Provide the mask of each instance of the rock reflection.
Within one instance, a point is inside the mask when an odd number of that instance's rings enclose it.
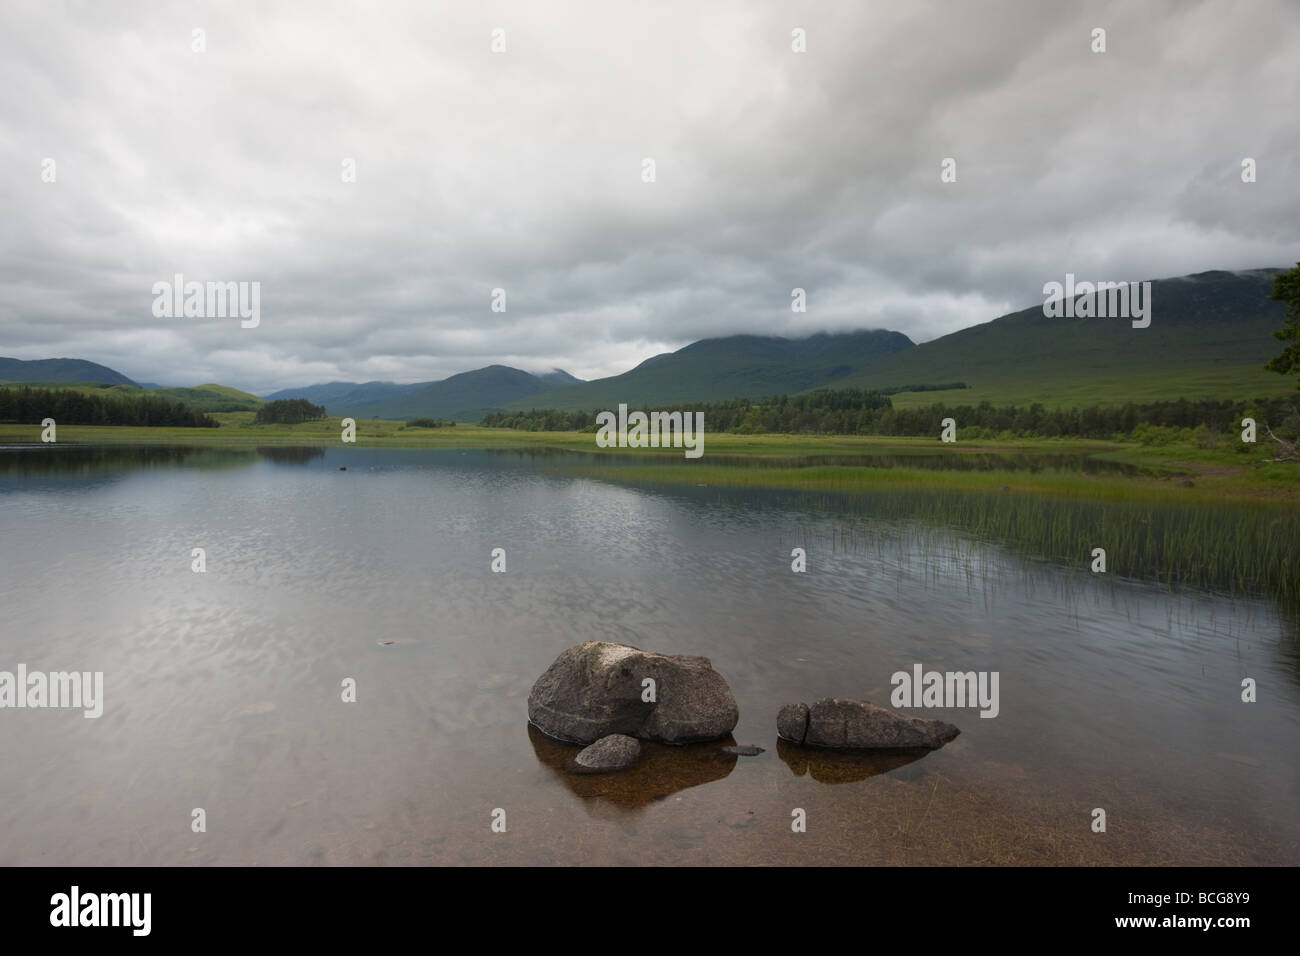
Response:
[[[709,743],[674,746],[642,741],[642,755],[638,764],[629,770],[603,774],[577,774],[572,772],[573,761],[581,747],[556,741],[543,733],[530,723],[526,729],[538,760],[553,770],[593,816],[608,817],[635,813],[654,802],[686,789],[720,780],[729,775],[739,759],[738,755],[725,752],[722,748],[736,743],[732,735]]]
[[[837,784],[860,781],[901,768],[931,753],[927,750],[892,751],[875,753],[861,752],[841,752],[800,746],[778,738],[777,753],[795,776],[809,775],[820,783]]]

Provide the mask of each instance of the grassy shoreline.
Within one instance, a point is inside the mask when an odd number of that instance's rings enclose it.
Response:
[[[609,465],[594,459],[568,469],[575,473],[621,481],[844,493],[895,489],[982,492],[1006,491],[1080,499],[1194,503],[1214,501],[1254,502],[1265,506],[1300,507],[1300,465],[1262,462],[1273,453],[1266,439],[1244,454],[1237,451],[1235,442],[1224,440],[1216,450],[1187,444],[1156,446],[1072,438],[942,443],[935,438],[707,433],[702,459],[686,461],[682,449],[600,449],[589,432],[530,432],[466,425],[436,429],[405,428],[399,421],[358,421],[356,447],[577,451],[611,459]],[[221,429],[59,425],[59,444],[158,444],[232,448],[283,445],[330,446],[342,444],[338,418],[288,426],[253,426],[244,412],[214,416],[224,420]],[[1134,466],[1145,475],[1091,474],[1049,469],[1041,471],[1001,470],[954,471],[835,462],[836,456],[909,455],[1077,455]],[[38,425],[2,425],[0,444],[40,444],[41,429]],[[774,459],[763,467],[738,467],[717,458]],[[799,466],[779,460],[818,456],[818,464]]]

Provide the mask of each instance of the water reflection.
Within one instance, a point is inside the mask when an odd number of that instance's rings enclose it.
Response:
[[[277,464],[298,465],[305,464],[325,458],[325,448],[318,446],[258,446],[255,450],[257,455]]]
[[[64,444],[0,445],[0,475],[13,476],[58,475],[101,475],[107,472],[120,472],[151,467],[192,463],[205,449],[183,446],[101,446]],[[223,449],[208,448],[206,457],[209,464],[215,466],[228,460],[229,452]]]
[[[1000,453],[919,450],[908,453],[777,455],[721,455],[711,452],[706,458],[710,465],[759,469],[782,469],[833,466],[892,469],[899,468],[946,471],[1005,471],[1034,473],[1053,471],[1101,475],[1171,475],[1169,470],[1144,468],[1127,463],[1097,458],[1088,453]],[[486,454],[520,460],[541,460],[558,464],[569,462],[614,469],[621,467],[643,466],[647,461],[644,453],[601,453],[552,448],[491,449]],[[696,462],[683,457],[678,449],[664,451],[650,459],[656,464],[671,464],[690,467]]]
[[[552,769],[572,793],[581,799],[589,813],[598,817],[608,817],[612,808],[615,816],[636,812],[683,790],[720,780],[728,776],[740,758],[721,749],[736,742],[731,736],[713,742],[672,747],[643,740],[641,758],[635,767],[624,771],[602,774],[579,774],[572,772],[573,760],[582,747],[557,742],[528,723],[527,732],[538,761]]]
[[[26,476],[31,475],[101,476],[111,472],[121,473],[139,469],[162,467],[183,467],[213,469],[246,467],[262,459],[278,464],[304,464],[325,458],[326,449],[321,446],[259,446],[250,449],[209,446],[163,445],[89,445],[69,443],[0,444],[0,475]]]
[[[930,553],[929,538],[958,528],[985,540],[1012,545],[1027,555],[1074,567],[1101,541],[1106,541],[1110,575],[1244,596],[1268,596],[1278,601],[1294,629],[1300,629],[1300,513],[1236,504],[1100,501],[1002,493],[942,492],[899,489],[814,493],[746,488],[725,490],[683,485],[656,488],[656,492],[684,502],[743,504],[750,514],[791,515],[796,521],[833,522],[831,548],[876,549],[888,522],[907,522],[918,552]],[[2,481],[28,479],[112,481],[135,469],[190,468],[208,470],[248,468],[261,462],[296,468],[311,466],[390,473],[406,468],[434,468],[476,474],[492,471],[506,480],[523,469],[561,483],[574,477],[617,478],[621,471],[644,464],[644,456],[579,452],[550,448],[496,450],[339,448],[322,446],[268,445],[253,447],[104,445],[0,445],[0,492],[15,487]],[[913,454],[775,457],[709,456],[710,463],[740,468],[807,467],[819,464],[959,470],[1009,469],[1133,473],[1132,465],[1095,460],[1084,454],[997,454],[923,451]],[[386,497],[381,503],[410,510],[415,505]],[[653,460],[692,465],[680,456],[668,455]]]
[[[895,751],[875,753],[840,752],[802,746],[777,738],[777,753],[795,776],[809,776],[820,783],[839,784],[860,781],[899,769],[917,761],[930,754],[928,750]]]

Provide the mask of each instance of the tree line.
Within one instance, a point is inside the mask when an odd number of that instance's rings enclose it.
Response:
[[[315,405],[304,399],[283,399],[269,402],[259,407],[254,417],[254,424],[297,424],[326,417],[326,410],[323,406]]]
[[[0,387],[0,421],[21,424],[39,424],[48,417],[58,424],[191,427],[214,428],[220,424],[208,415],[193,410],[181,402],[143,392],[138,394],[124,394],[119,392],[91,393],[68,389],[55,389],[24,387],[10,388]]]
[[[994,406],[989,400],[975,405],[934,404],[897,410],[885,392],[856,389],[827,389],[803,395],[646,407],[642,411],[703,411],[707,429],[714,432],[800,434],[849,434],[895,436],[938,436],[945,418],[954,418],[961,438],[1074,437],[1108,439],[1118,435],[1151,434],[1151,429],[1204,429],[1212,433],[1239,430],[1245,416],[1275,428],[1295,413],[1291,399],[1283,398],[1231,401],[1200,399],[1048,410],[1042,404]],[[595,412],[534,409],[527,412],[487,414],[481,425],[532,431],[596,431]]]
[[[450,420],[446,420],[423,417],[410,419],[406,423],[404,428],[432,428],[455,427],[455,422]]]

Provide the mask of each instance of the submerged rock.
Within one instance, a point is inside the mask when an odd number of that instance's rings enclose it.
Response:
[[[741,756],[755,756],[765,752],[764,748],[753,745],[729,745],[721,748],[725,753]]]
[[[641,756],[641,743],[636,739],[627,735],[615,734],[604,737],[580,751],[575,759],[577,772],[608,772],[626,769],[635,765]]]
[[[735,699],[722,676],[715,671],[707,658],[646,652],[627,645],[587,641],[563,651],[534,684],[528,699],[528,720],[543,732],[559,740],[587,744],[612,734],[623,734],[641,739],[676,744],[714,740],[728,735],[740,719]]]
[[[851,750],[931,750],[940,748],[960,734],[959,728],[945,722],[906,715],[865,702],[824,698],[809,707],[801,703],[782,707],[778,715],[778,734],[782,738],[801,745],[830,749]]]

